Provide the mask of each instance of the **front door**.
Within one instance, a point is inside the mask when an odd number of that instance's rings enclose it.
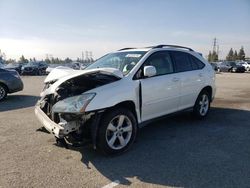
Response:
[[[145,62],[143,66],[148,66],[150,65],[156,67],[156,75],[152,77],[144,78],[140,79],[141,85],[142,107],[142,121],[144,121],[174,112],[178,110],[178,108],[180,97],[180,77],[174,74],[174,70],[173,63],[168,52],[166,51],[159,51],[161,52],[156,52],[149,57]]]

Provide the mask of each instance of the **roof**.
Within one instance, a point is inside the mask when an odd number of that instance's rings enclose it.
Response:
[[[193,53],[194,50],[188,47],[176,45],[155,45],[157,46],[152,46],[141,48],[124,48],[117,50],[120,51],[148,51],[152,49],[156,49],[167,48],[172,48],[176,49],[176,48],[180,49],[184,49],[190,51],[192,51]]]

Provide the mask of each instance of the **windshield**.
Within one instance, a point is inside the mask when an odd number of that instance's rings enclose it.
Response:
[[[146,52],[147,51],[133,51],[131,52],[117,52],[108,54],[102,57],[96,61],[92,64],[87,67],[86,69],[103,68],[115,68],[120,70],[124,75],[128,74],[139,61],[143,56]]]

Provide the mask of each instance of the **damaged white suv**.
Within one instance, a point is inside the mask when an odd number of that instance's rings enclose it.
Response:
[[[127,48],[105,55],[84,70],[55,69],[49,74],[45,80],[45,87],[41,94],[41,98],[38,102],[35,109],[36,116],[47,130],[54,134],[55,137],[68,144],[81,143],[84,138],[90,138],[94,147],[99,149],[106,154],[115,154],[123,152],[129,148],[135,140],[139,128],[151,120],[168,114],[187,109],[192,109],[195,116],[199,118],[205,117],[208,113],[210,107],[210,103],[213,99],[215,94],[215,74],[210,64],[198,53],[189,48],[180,46],[170,45],[160,45],[156,46],[138,49],[139,48]]]

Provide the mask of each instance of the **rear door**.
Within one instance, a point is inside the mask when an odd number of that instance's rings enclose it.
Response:
[[[205,77],[203,67],[205,66],[202,62],[192,55],[188,53],[180,51],[175,51],[171,52],[175,64],[176,70],[178,77],[180,77],[180,99],[179,110],[185,109],[193,106],[199,93],[204,85],[204,81]]]
[[[159,51],[161,52],[156,52],[149,57],[142,66],[142,71],[144,66],[148,66],[150,65],[156,67],[156,75],[152,77],[140,79],[141,87],[142,109],[142,121],[148,120],[157,117],[173,112],[178,110],[180,90],[180,78],[174,74],[174,66],[172,60],[168,51]]]

